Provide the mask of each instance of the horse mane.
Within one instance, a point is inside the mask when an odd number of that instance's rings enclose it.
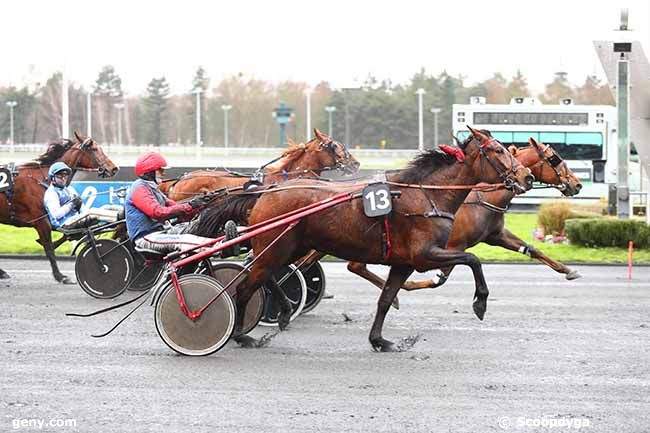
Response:
[[[222,231],[225,224],[228,220],[233,220],[239,225],[248,225],[248,214],[255,204],[260,195],[232,195],[226,197],[201,211],[199,215],[198,220],[191,225],[189,232],[196,235],[208,237],[215,237]]]
[[[50,165],[52,164],[63,156],[67,150],[69,150],[73,143],[72,141],[65,139],[64,140],[52,142],[48,144],[47,150],[33,161],[28,162],[22,165],[25,166],[37,166]]]
[[[456,158],[438,149],[431,149],[420,153],[414,159],[409,162],[408,167],[401,172],[398,177],[398,182],[415,184],[419,183],[433,172],[442,167],[448,166],[456,162]]]
[[[398,176],[398,182],[415,184],[419,183],[433,172],[443,167],[448,166],[456,162],[456,158],[438,149],[430,149],[418,154]],[[454,140],[461,149],[465,150],[466,146],[475,138],[470,134],[461,142],[457,137],[453,136]],[[492,138],[491,132],[487,130],[478,130],[482,133]]]
[[[282,167],[287,166],[296,161],[305,153],[308,146],[308,144],[303,144],[291,143],[288,147],[282,154],[282,159],[275,164],[268,167],[269,174],[276,174],[282,171]]]

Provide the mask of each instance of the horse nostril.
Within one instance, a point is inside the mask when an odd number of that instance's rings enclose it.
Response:
[[[530,187],[532,187],[534,179],[534,176],[530,175],[526,175],[525,180],[526,185]]]
[[[580,183],[578,183],[575,187],[576,192],[580,192],[580,191],[582,188],[582,184]]]

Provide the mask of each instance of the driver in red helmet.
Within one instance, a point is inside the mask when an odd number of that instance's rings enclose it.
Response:
[[[164,175],[164,170],[168,168],[166,160],[159,153],[149,152],[138,158],[135,167],[135,172],[138,178],[131,186],[125,202],[127,230],[129,237],[138,248],[152,250],[166,253],[176,250],[181,250],[205,243],[212,239],[186,233],[188,223],[178,224],[172,227],[166,226],[165,222],[174,217],[188,217],[198,212],[210,201],[211,197],[197,196],[186,203],[177,203],[167,198],[157,187]],[[226,225],[227,239],[237,236],[236,225],[230,220]]]

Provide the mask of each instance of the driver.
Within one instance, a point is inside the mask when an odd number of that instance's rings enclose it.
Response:
[[[100,221],[112,222],[117,220],[119,210],[104,208],[93,208],[81,211],[83,202],[81,198],[74,188],[68,185],[72,171],[70,167],[63,162],[56,162],[49,168],[48,175],[51,182],[44,195],[44,205],[50,220],[52,227],[56,229],[72,229],[86,227]]]
[[[186,222],[170,227],[164,222],[176,217],[187,218],[199,212],[213,198],[208,196],[196,196],[186,203],[177,203],[167,198],[157,187],[162,180],[167,163],[163,156],[154,152],[149,152],[139,157],[135,165],[135,172],[138,178],[131,186],[126,199],[126,224],[129,237],[138,248],[152,250],[164,253],[185,249],[211,241],[212,239],[187,233],[190,225]],[[225,226],[226,230],[226,239],[231,239],[237,236],[237,227],[233,221],[228,221]]]

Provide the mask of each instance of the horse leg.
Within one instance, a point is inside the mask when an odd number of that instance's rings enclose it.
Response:
[[[382,338],[382,330],[385,318],[393,300],[403,284],[413,271],[412,267],[400,265],[392,265],[390,272],[378,301],[377,312],[369,336],[369,340],[374,350],[384,352],[392,352],[396,351],[395,344]]]
[[[403,284],[403,289],[407,291],[412,291],[416,290],[425,289],[437,288],[441,286],[447,281],[449,276],[455,267],[453,266],[445,268],[439,270],[442,272],[438,275],[438,280],[434,281],[433,279],[422,281],[408,281]]]
[[[277,281],[272,274],[268,279],[265,284],[271,291],[272,301],[278,303],[280,307],[280,313],[278,317],[278,325],[280,330],[282,331],[286,329],[290,322],[292,311],[291,302],[277,282]]]
[[[0,279],[9,279],[10,277],[4,270],[0,269]]]
[[[581,277],[578,271],[572,270],[565,265],[547,256],[533,246],[526,243],[504,227],[501,231],[490,236],[485,242],[491,245],[500,246],[509,250],[519,252],[532,258],[539,260],[557,272],[564,274],[567,280],[573,280]]]
[[[43,224],[43,220],[37,222],[35,228],[39,235],[39,242],[43,247],[46,255],[50,263],[53,275],[56,281],[66,284],[74,284],[74,282],[60,272],[54,251],[52,247],[51,228],[49,224],[44,222]]]
[[[347,267],[348,271],[353,273],[368,281],[382,291],[386,283],[386,281],[374,273],[368,270],[366,264],[364,263],[349,261]],[[392,302],[392,306],[399,311],[399,299],[396,295]]]
[[[258,268],[254,267],[253,269],[240,284],[237,288],[236,304],[237,310],[235,327],[232,338],[241,346],[246,348],[255,347],[257,342],[254,338],[242,333],[243,325],[246,312],[246,308],[249,301],[254,292],[259,289],[264,282],[268,278],[270,274],[265,272],[260,272]]]
[[[475,292],[473,306],[473,310],[479,319],[483,320],[487,305],[487,300],[489,292],[482,269],[480,261],[474,254],[461,251],[448,250],[437,247],[432,247],[428,253],[429,265],[432,269],[450,267],[462,264],[470,267],[473,273],[475,284]]]

